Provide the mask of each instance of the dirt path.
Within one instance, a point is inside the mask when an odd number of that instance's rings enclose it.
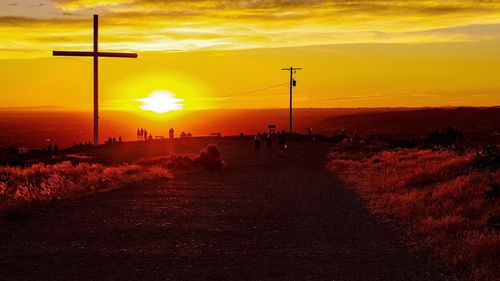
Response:
[[[390,227],[381,223],[365,209],[355,195],[342,187],[334,175],[324,170],[324,161],[328,146],[323,144],[292,143],[290,153],[286,159],[254,161],[247,146],[235,141],[221,141],[220,145],[231,169],[224,173],[186,173],[169,182],[132,187],[88,197],[23,221],[0,225],[0,280],[439,280],[439,267],[418,257],[405,246]],[[197,150],[205,143],[189,144]]]

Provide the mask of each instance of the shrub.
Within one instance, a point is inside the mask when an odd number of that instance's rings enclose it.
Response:
[[[204,149],[200,151],[198,155],[187,155],[171,154],[167,156],[149,158],[145,159],[141,159],[135,162],[136,164],[143,165],[156,165],[170,169],[187,169],[195,167],[202,167],[209,171],[223,171],[227,166],[225,162],[222,158],[220,150],[216,145],[211,144]]]
[[[429,138],[429,143],[433,145],[444,147],[448,147],[456,144],[462,141],[463,139],[463,132],[455,128],[452,127],[432,132]]]
[[[486,149],[481,151],[477,151],[473,159],[472,164],[475,168],[482,169],[490,169],[494,170],[500,168],[500,152],[498,148],[496,147],[489,147]]]
[[[220,150],[216,145],[212,144],[205,149],[201,151],[197,160],[202,166],[206,169],[210,171],[221,171],[225,169],[226,168],[226,164],[222,159]]]

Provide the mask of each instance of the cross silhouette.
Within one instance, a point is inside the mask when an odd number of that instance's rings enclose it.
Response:
[[[98,130],[98,121],[99,117],[98,112],[98,58],[101,57],[131,58],[137,58],[137,53],[127,53],[105,52],[99,52],[98,47],[98,15],[93,15],[93,52],[75,51],[53,51],[53,56],[64,56],[93,57],[93,79],[94,83],[93,88],[94,94],[93,98],[94,104],[94,145],[99,145]]]

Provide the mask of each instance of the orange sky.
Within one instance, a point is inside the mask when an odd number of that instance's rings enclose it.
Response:
[[[0,107],[23,107],[48,105],[73,109],[90,110],[92,103],[92,63],[90,58],[56,58],[51,56],[51,50],[91,50],[92,30],[92,14],[100,13],[100,49],[107,51],[132,51],[140,53],[138,59],[101,59],[100,85],[102,109],[139,111],[140,99],[157,90],[165,90],[184,100],[184,109],[231,108],[272,108],[288,106],[287,73],[279,69],[293,65],[305,68],[297,76],[295,107],[369,107],[471,105],[500,105],[500,1],[441,0],[437,1],[383,0],[302,1],[298,0],[213,1],[91,0],[12,0],[0,2]]]

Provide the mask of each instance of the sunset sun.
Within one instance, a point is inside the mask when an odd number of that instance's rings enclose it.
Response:
[[[143,104],[140,107],[141,109],[158,113],[166,113],[172,111],[180,110],[183,108],[183,104],[184,100],[179,98],[176,98],[175,95],[165,90],[159,90],[152,92],[147,98],[136,99]]]

